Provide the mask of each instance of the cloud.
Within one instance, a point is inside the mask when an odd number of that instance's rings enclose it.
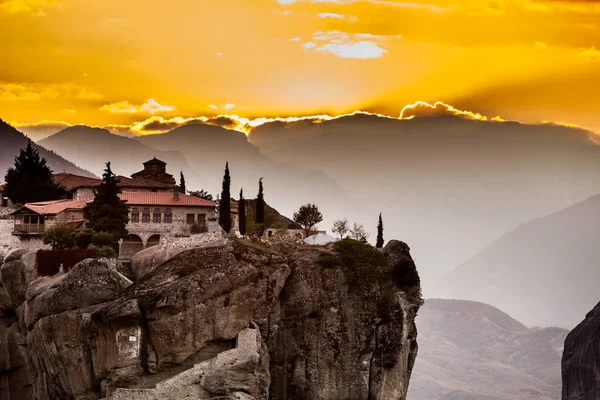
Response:
[[[594,45],[593,47],[585,49],[580,49],[580,54],[584,56],[595,60],[596,59],[600,59],[600,50],[598,50]]]
[[[453,8],[440,6],[426,3],[412,2],[388,0],[277,0],[278,3],[282,5],[288,5],[300,2],[309,2],[313,4],[320,3],[326,3],[340,5],[347,5],[362,2],[366,2],[374,5],[390,7],[424,10],[437,13],[454,10]]]
[[[302,48],[306,51],[317,53],[329,53],[341,58],[369,59],[383,57],[388,51],[382,47],[382,43],[387,41],[391,38],[390,36],[376,35],[365,33],[356,33],[352,34],[336,31],[332,31],[324,32],[320,31],[315,33],[313,37],[314,41],[310,41],[302,44]],[[392,38],[397,38],[400,36],[395,36]]]
[[[97,100],[103,98],[101,94],[87,90],[88,89],[72,84],[43,84],[21,83],[6,83],[0,82],[0,101],[26,101],[59,98],[65,98],[87,100]]]
[[[456,109],[452,106],[439,101],[432,104],[422,101],[418,101],[404,107],[400,113],[399,119],[404,120],[408,120],[421,117],[444,115],[460,116],[469,119],[475,120],[488,121],[488,117],[478,113]],[[502,122],[504,121],[499,115],[491,119],[493,121]]]
[[[359,19],[355,16],[347,16],[343,14],[334,13],[330,12],[323,12],[318,14],[319,17],[323,19],[332,19],[345,20],[351,22],[355,22]]]
[[[1,9],[10,14],[24,13],[31,14],[35,14],[41,16],[45,15],[43,10],[48,6],[59,2],[56,0],[0,0],[0,9]]]
[[[163,105],[150,98],[146,103],[139,105],[133,105],[128,101],[124,101],[108,104],[101,107],[100,110],[111,113],[145,113],[154,114],[164,112],[170,112],[175,110],[174,106]]]

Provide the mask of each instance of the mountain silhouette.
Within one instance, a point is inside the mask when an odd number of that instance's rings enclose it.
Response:
[[[439,291],[443,296],[481,301],[497,306],[530,326],[559,326],[570,329],[576,326],[597,302],[600,284],[600,195],[596,195],[578,204],[542,218],[535,219],[516,228],[492,243],[486,248],[453,271],[449,276],[441,281]]]
[[[457,300],[428,299],[420,310],[416,320],[419,331],[419,352],[410,382],[408,398],[412,400],[428,400],[433,399],[474,400],[478,399],[497,400],[511,399],[524,400],[558,399],[561,392],[561,359],[563,344],[568,330],[557,328],[530,329],[500,310],[487,304],[469,301]]]
[[[14,166],[15,157],[19,155],[20,150],[26,147],[29,139],[23,134],[7,123],[0,119],[0,182],[4,181],[4,177],[8,169]],[[52,151],[38,144],[32,143],[33,147],[38,150],[41,157],[45,158],[50,169],[56,173],[65,172],[91,177],[95,176],[94,174],[81,168]]]

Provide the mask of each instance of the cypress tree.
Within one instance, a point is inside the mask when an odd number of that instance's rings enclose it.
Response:
[[[241,189],[240,192],[240,197],[238,205],[239,227],[239,231],[241,235],[245,235],[246,233],[246,202],[243,196],[243,189]]]
[[[382,215],[380,212],[379,219],[377,230],[378,234],[377,232],[376,248],[382,248],[384,244],[383,231],[383,226]]]
[[[129,208],[124,200],[121,200],[118,195],[123,192],[119,186],[120,181],[116,177],[111,169],[111,163],[107,162],[104,172],[102,182],[94,191],[95,196],[93,201],[87,204],[84,210],[84,216],[88,221],[88,228],[92,229],[96,232],[107,232],[113,235],[113,240],[127,237],[128,233],[125,227],[129,221]]]
[[[187,193],[185,180],[184,176],[182,172],[180,172],[180,192],[184,194],[186,194]]]
[[[52,172],[46,163],[45,158],[41,158],[38,150],[33,147],[30,139],[25,149],[21,149],[19,156],[15,157],[15,166],[7,171],[4,179],[6,183],[4,188],[6,197],[16,204],[21,204],[59,199],[67,195],[66,190],[60,185],[54,183]]]
[[[265,220],[265,206],[263,190],[262,178],[260,178],[259,183],[259,191],[257,197],[256,205],[255,222],[259,224],[264,224]]]
[[[230,199],[231,201],[230,188],[231,180],[227,161],[223,179],[221,196],[219,208],[219,223],[226,233],[230,232],[232,224],[231,219],[231,208]]]

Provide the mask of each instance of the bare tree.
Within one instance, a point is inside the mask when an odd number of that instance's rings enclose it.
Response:
[[[362,224],[359,224],[355,222],[353,225],[353,229],[350,230],[351,237],[356,240],[358,240],[366,243],[368,239],[369,235],[365,230]]]
[[[344,235],[345,237],[349,231],[349,224],[348,220],[345,218],[342,220],[338,220],[334,221],[333,225],[332,230],[333,233],[340,236],[340,239],[343,239]]]

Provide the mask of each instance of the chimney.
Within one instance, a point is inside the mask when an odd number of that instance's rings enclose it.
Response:
[[[175,188],[174,191],[173,197],[174,201],[179,201],[180,197],[179,188]]]

